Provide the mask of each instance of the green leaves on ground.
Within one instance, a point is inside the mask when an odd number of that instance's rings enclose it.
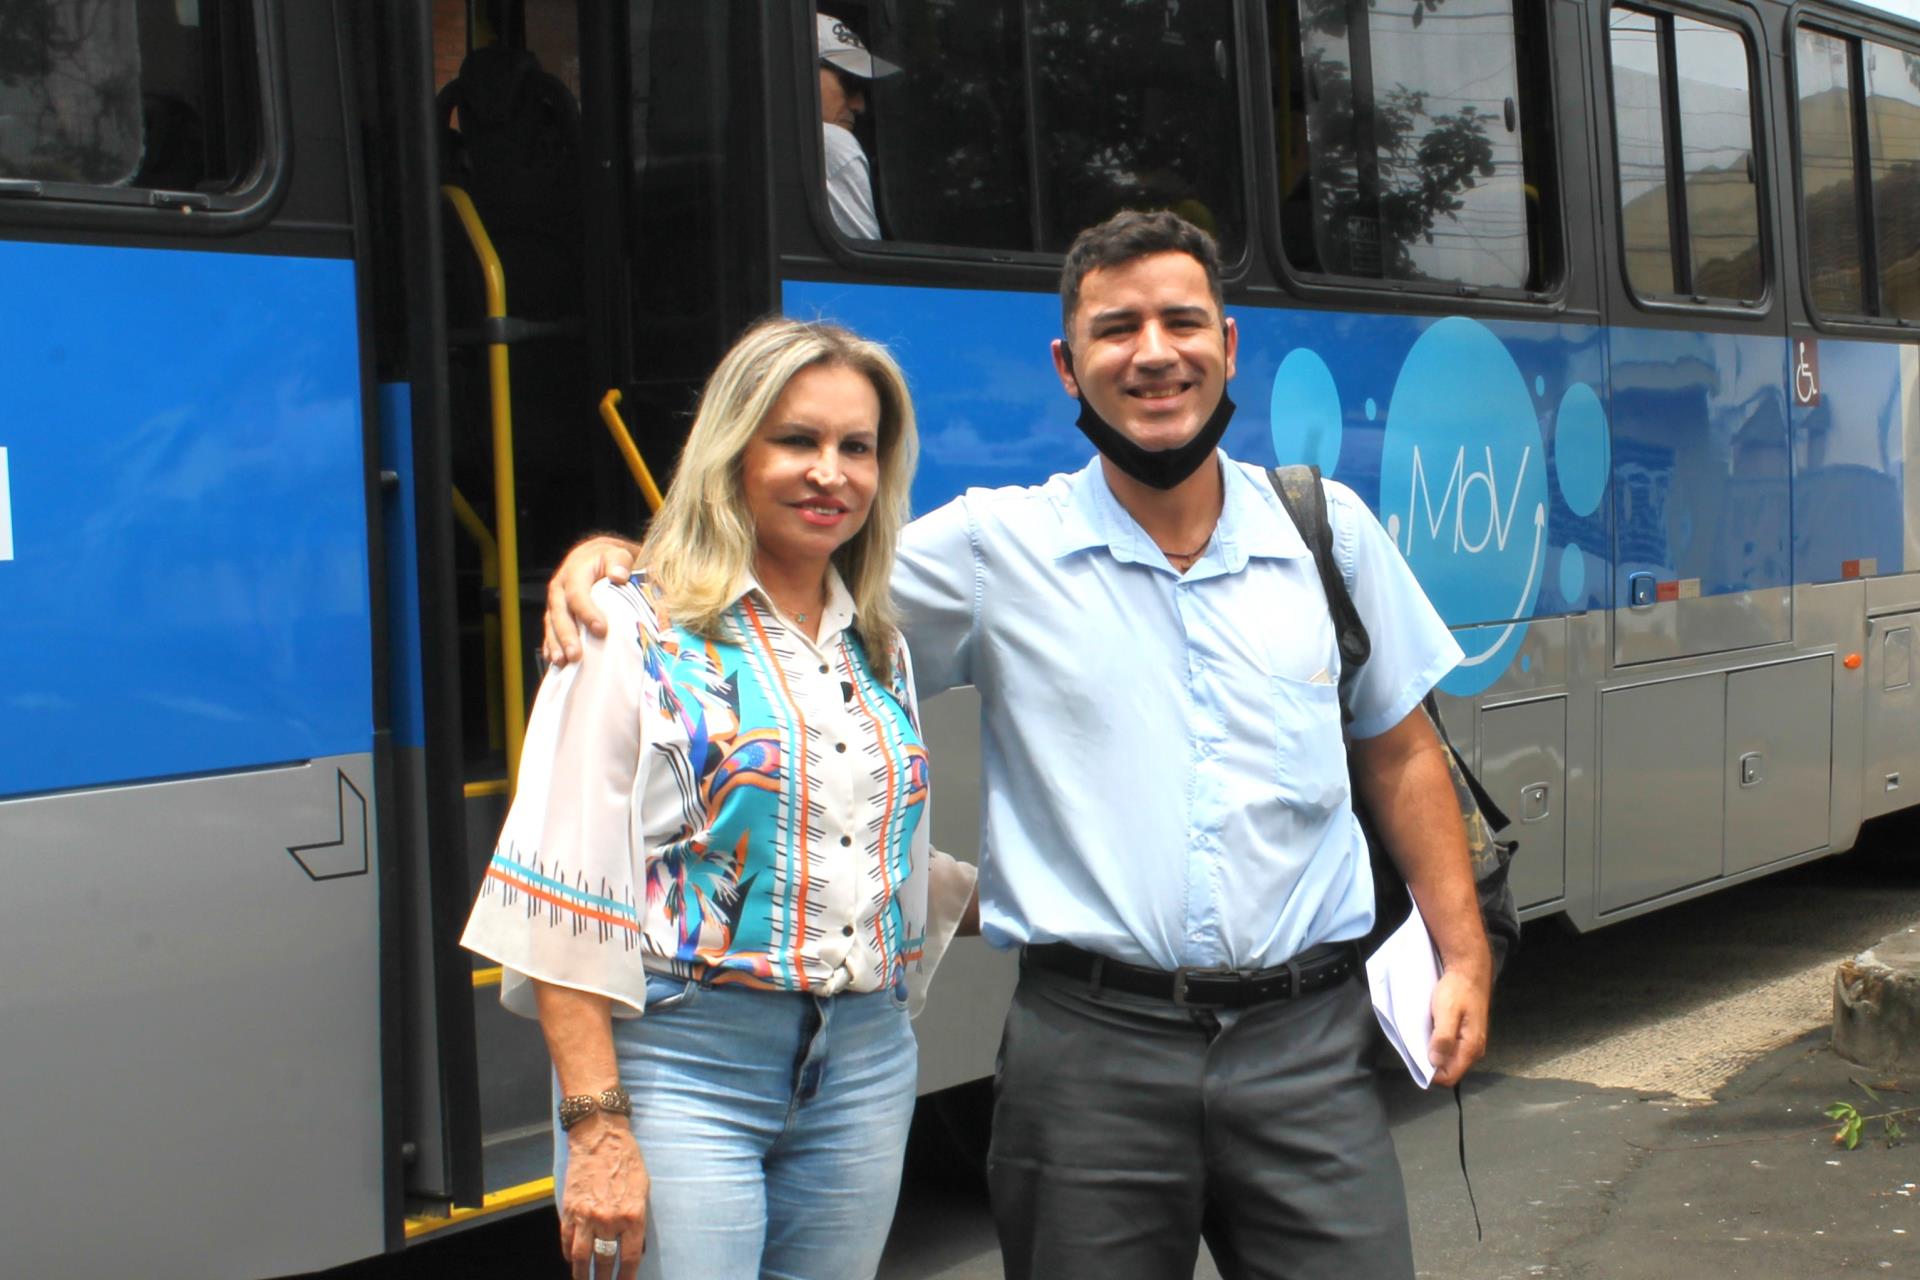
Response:
[[[1852,1151],[1858,1147],[1866,1124],[1879,1122],[1887,1146],[1891,1147],[1904,1141],[1906,1134],[1900,1122],[1901,1117],[1920,1111],[1920,1107],[1906,1107],[1864,1116],[1853,1103],[1837,1101],[1826,1107],[1823,1114],[1839,1123],[1832,1136],[1833,1144]],[[1853,1082],[1874,1104],[1882,1101],[1879,1092],[1856,1078]]]

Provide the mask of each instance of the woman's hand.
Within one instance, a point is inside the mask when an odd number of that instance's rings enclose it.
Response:
[[[607,1280],[614,1275],[611,1256],[594,1254],[596,1241],[618,1241],[618,1280],[635,1280],[644,1249],[649,1180],[645,1164],[625,1117],[599,1112],[581,1121],[566,1136],[569,1146],[567,1177],[559,1199],[561,1245],[575,1280],[595,1280]]]
[[[543,653],[550,666],[560,667],[581,657],[579,632],[583,627],[597,636],[605,636],[607,623],[591,602],[592,587],[601,580],[627,581],[637,560],[638,547],[632,543],[609,535],[598,535],[573,546],[548,584],[547,607],[543,623]]]
[[[564,1132],[568,1148],[568,1170],[564,1186],[558,1189],[561,1246],[576,1280],[597,1280],[608,1280],[615,1275],[612,1242],[617,1245],[619,1280],[635,1280],[644,1247],[649,1178],[627,1116],[595,1109]],[[535,980],[534,988],[540,1021],[563,1096],[599,1095],[619,1080],[611,1023],[611,1001],[603,995]]]

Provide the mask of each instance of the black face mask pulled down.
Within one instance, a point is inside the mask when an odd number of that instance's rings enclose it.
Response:
[[[1082,396],[1080,400],[1082,409],[1076,424],[1102,455],[1134,480],[1159,490],[1172,489],[1193,474],[1213,455],[1237,406],[1223,391],[1217,409],[1190,441],[1170,449],[1148,450],[1135,443],[1105,421]]]

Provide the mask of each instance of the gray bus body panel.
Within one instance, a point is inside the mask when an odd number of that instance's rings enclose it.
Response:
[[[1017,974],[1015,953],[994,950],[978,938],[957,938],[937,971],[925,1008],[914,1023],[919,1046],[918,1089],[923,1094],[992,1074],[1002,1026]],[[974,687],[964,686],[928,699],[923,709],[922,726],[933,773],[932,840],[936,848],[977,865],[982,825],[981,794],[980,697]]]
[[[378,910],[371,757],[360,753],[283,768],[0,801],[0,863],[8,888],[0,903],[0,1020],[0,1146],[12,1175],[0,1211],[8,1274],[23,1275],[136,1275],[148,1280],[296,1274],[379,1252],[384,1244]]]

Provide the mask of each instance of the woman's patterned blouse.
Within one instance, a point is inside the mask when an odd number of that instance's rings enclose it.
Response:
[[[505,967],[501,1001],[516,1013],[535,1013],[529,978],[607,995],[621,1017],[642,1011],[647,972],[812,994],[890,989],[915,1003],[972,892],[972,868],[931,852],[927,833],[928,771],[904,644],[896,650],[892,681],[877,680],[853,628],[853,603],[835,574],[816,642],[786,623],[755,584],[746,584],[713,640],[678,629],[644,579],[597,585],[593,598],[609,623],[605,642],[586,634],[583,660],[546,675],[525,735],[516,794],[462,941]],[[935,882],[937,921],[929,938],[929,879]]]

